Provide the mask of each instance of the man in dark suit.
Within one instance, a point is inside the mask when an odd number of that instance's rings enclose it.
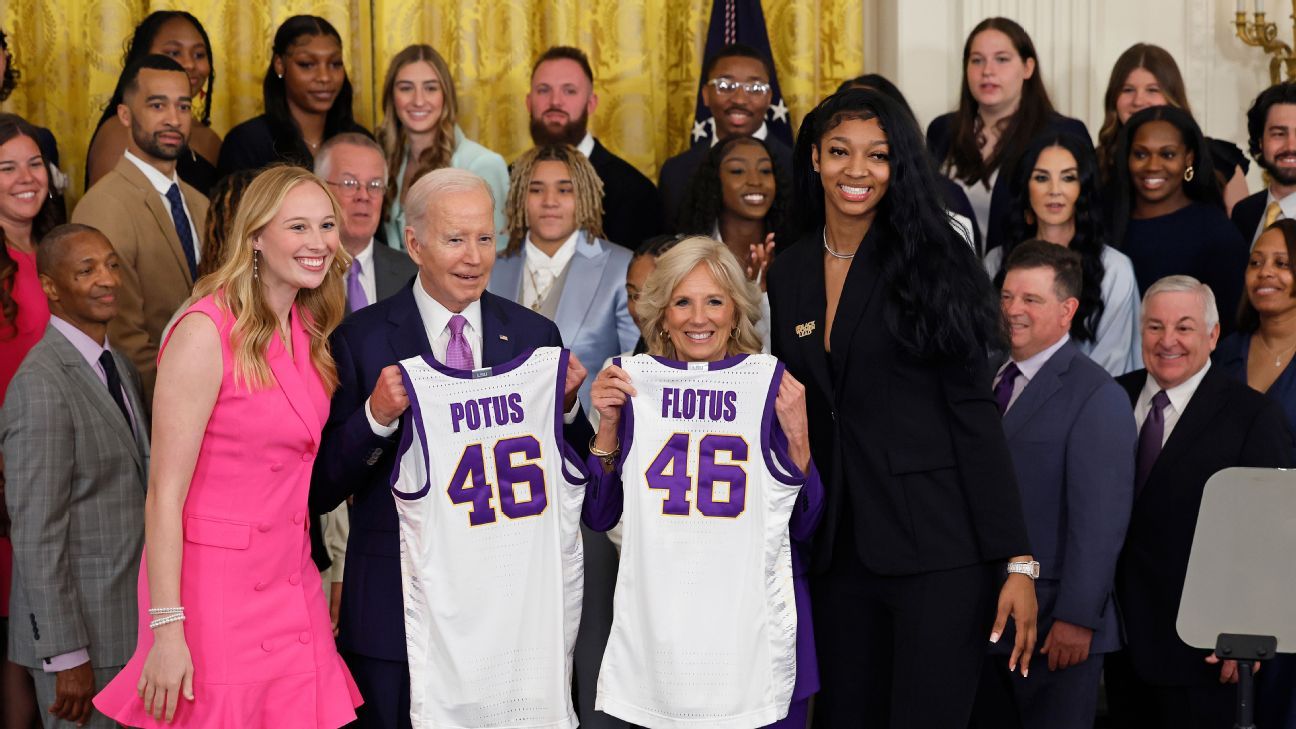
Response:
[[[52,316],[43,338],[28,354],[11,383],[0,419],[0,443],[6,456],[6,500],[11,517],[14,558],[10,659],[29,670],[48,727],[113,727],[117,724],[91,707],[93,694],[116,676],[135,650],[137,618],[136,586],[144,538],[144,504],[149,454],[148,425],[140,379],[129,360],[110,346],[107,332],[118,306],[115,294],[120,284],[118,256],[102,233],[83,225],[63,225],[48,233],[37,248],[37,266]]]
[[[1080,352],[1068,337],[1081,289],[1081,257],[1073,251],[1044,241],[1028,241],[1017,247],[1004,265],[1001,305],[1011,340],[1011,358],[1001,366],[993,384],[1023,503],[1030,542],[1041,569],[1035,585],[1039,608],[1039,632],[1048,670],[1037,669],[1029,679],[1006,671],[1009,640],[992,646],[982,677],[974,726],[995,729],[1020,725],[1024,729],[1093,729],[1104,654],[1120,649],[1119,631],[1113,597],[1115,570],[1132,507],[1136,430],[1126,394],[1104,369]]]
[[[534,64],[526,102],[530,117],[530,131],[534,144],[569,144],[587,157],[603,183],[603,229],[607,240],[634,250],[645,240],[665,231],[659,194],[652,182],[637,169],[611,152],[588,131],[589,118],[598,106],[598,97],[593,88],[593,71],[586,54],[579,49],[568,46],[555,46],[545,51]]]
[[[772,100],[770,81],[772,74],[772,61],[751,46],[735,43],[725,46],[703,62],[702,75],[706,82],[703,91],[703,100],[713,116],[715,131],[711,143],[732,136],[753,136],[767,141],[772,151],[774,164],[780,168],[780,179],[790,182],[792,178],[792,151],[777,138],[769,137],[765,120]],[[690,181],[711,147],[706,142],[699,142],[663,163],[659,178],[659,184],[668,223],[674,225]]]
[[[1268,174],[1269,183],[1266,188],[1240,201],[1234,206],[1231,217],[1235,225],[1247,241],[1253,245],[1261,232],[1277,219],[1296,218],[1296,83],[1284,82],[1268,88],[1259,95],[1247,113],[1250,154]]]
[[[381,221],[387,181],[387,164],[382,148],[368,135],[349,132],[333,136],[317,151],[314,162],[314,172],[331,186],[342,208],[340,241],[353,260],[346,279],[348,313],[393,295],[408,285],[418,269],[406,254],[376,241],[375,236]],[[344,503],[312,525],[312,551],[317,564],[322,567],[322,577],[329,600],[331,617],[336,627],[342,589],[346,544],[349,531],[349,509]]]
[[[468,171],[446,168],[430,172],[411,187],[407,196],[406,250],[420,271],[412,283],[393,296],[350,315],[330,338],[340,384],[333,397],[312,482],[311,511],[324,514],[353,496],[338,640],[366,703],[358,710],[361,727],[409,727],[409,672],[406,655],[397,516],[389,481],[399,438],[400,416],[409,405],[397,361],[429,352],[443,362],[451,341],[470,350],[475,367],[497,365],[539,346],[563,346],[558,328],[543,316],[485,291],[496,255],[492,195],[485,181]],[[565,438],[579,450],[586,448],[593,433],[577,403],[577,392],[586,372],[573,356],[566,380]]]
[[[1133,512],[1116,574],[1116,599],[1123,620],[1127,649],[1108,657],[1105,677],[1112,715],[1120,726],[1174,729],[1215,729],[1233,726],[1236,666],[1231,660],[1218,665],[1209,651],[1188,647],[1176,633],[1176,622],[1203,490],[1209,477],[1228,467],[1292,467],[1293,441],[1279,404],[1210,366],[1209,358],[1219,335],[1218,313],[1212,291],[1192,277],[1171,275],[1153,284],[1144,295],[1142,314],[1142,355],[1147,369],[1125,374],[1117,380],[1125,388],[1140,428]]]

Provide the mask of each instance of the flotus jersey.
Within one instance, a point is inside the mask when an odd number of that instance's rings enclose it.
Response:
[[[614,603],[614,620],[598,680],[596,709],[644,727],[706,727],[710,729],[747,729],[772,723],[786,716],[796,677],[796,618],[788,523],[803,477],[773,443],[774,403],[784,367],[769,355],[742,355],[717,362],[683,364],[640,354],[621,363],[637,393],[623,409],[623,458],[620,469],[624,493],[624,535]]]
[[[471,371],[449,369],[426,354],[399,363],[410,402],[392,484],[398,513],[406,637],[411,684],[411,718],[414,728],[569,728],[577,725],[571,702],[572,652],[580,618],[583,583],[583,556],[579,522],[586,478],[561,436],[563,385],[569,353],[559,347],[540,348],[497,367]]]

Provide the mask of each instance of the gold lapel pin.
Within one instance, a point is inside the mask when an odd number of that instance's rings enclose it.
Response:
[[[503,341],[509,341],[508,337],[507,335],[499,334],[499,339]]]
[[[796,325],[795,330],[797,336],[803,338],[811,335],[815,331],[816,325],[815,321],[808,322]]]

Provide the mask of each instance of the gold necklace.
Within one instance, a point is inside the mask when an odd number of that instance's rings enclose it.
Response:
[[[1296,350],[1296,343],[1276,353],[1267,343],[1262,336],[1257,333],[1256,338],[1265,349],[1272,355],[1274,355],[1274,367],[1282,367],[1282,358]]]
[[[529,308],[538,313],[540,312],[549,294],[557,280],[557,276],[551,277],[547,285],[542,291],[537,280],[536,271],[528,267],[527,272],[530,279],[535,296],[535,298]]]

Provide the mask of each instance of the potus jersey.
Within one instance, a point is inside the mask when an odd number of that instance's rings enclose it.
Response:
[[[546,346],[501,365],[473,371],[449,369],[428,355],[399,362],[409,402],[392,483],[398,514],[406,638],[411,685],[411,719],[414,729],[521,727],[569,729],[578,725],[571,703],[572,654],[580,618],[584,579],[580,519],[586,480],[583,469],[562,438],[562,403],[568,351]]]
[[[614,604],[614,620],[598,679],[596,709],[638,725],[653,728],[747,729],[773,723],[787,714],[796,678],[796,614],[788,523],[804,477],[789,460],[782,442],[772,434],[777,425],[774,404],[784,367],[770,355],[742,355],[711,363],[681,363],[642,354],[620,362],[636,392],[622,410],[623,541]]]

